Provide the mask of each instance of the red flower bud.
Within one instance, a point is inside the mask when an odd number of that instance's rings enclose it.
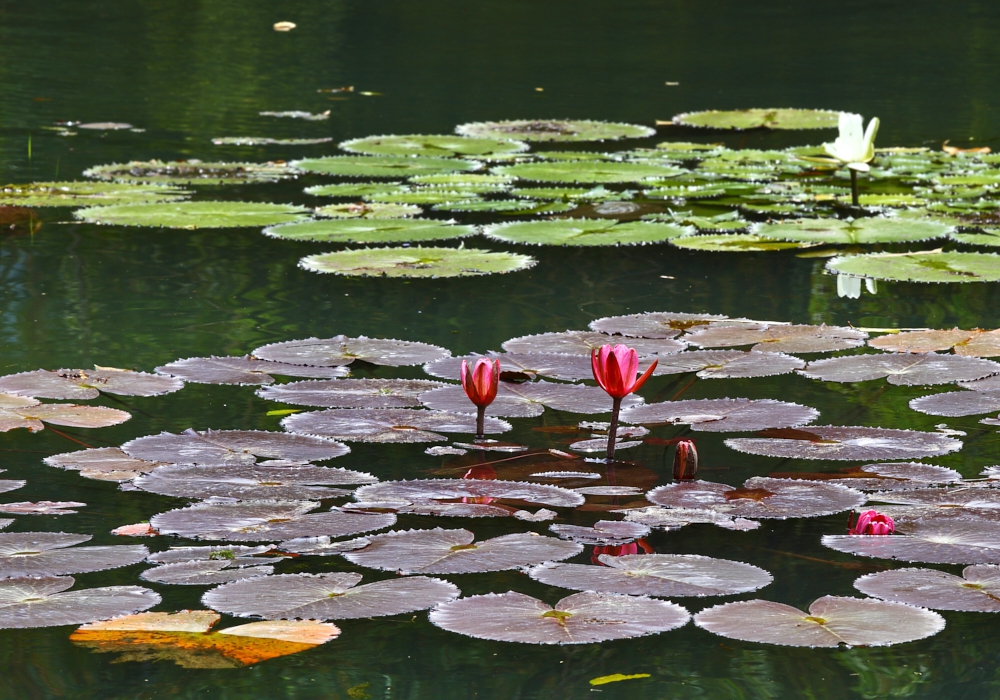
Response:
[[[698,466],[698,454],[693,440],[684,439],[677,442],[674,456],[673,467],[673,477],[675,481],[695,480]]]
[[[463,389],[473,404],[480,408],[484,408],[493,402],[496,397],[499,383],[500,365],[499,360],[491,360],[487,358],[482,358],[477,360],[471,371],[464,359],[461,364],[461,372],[460,376]]]

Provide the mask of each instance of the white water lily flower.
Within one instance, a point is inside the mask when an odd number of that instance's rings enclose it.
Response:
[[[824,151],[839,163],[846,164],[850,169],[863,172],[868,172],[870,168],[868,164],[874,157],[874,141],[880,123],[877,117],[871,119],[866,130],[863,130],[863,120],[860,114],[841,113],[839,117],[839,137],[832,143],[823,144]]]

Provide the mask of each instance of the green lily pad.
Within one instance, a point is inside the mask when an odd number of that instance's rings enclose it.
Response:
[[[1000,247],[1000,229],[996,229],[980,233],[952,233],[950,236],[953,240],[970,245],[980,245],[985,246]]]
[[[449,174],[416,175],[410,178],[410,182],[417,184],[454,188],[459,189],[470,186],[479,187],[491,186],[500,189],[513,182],[514,178],[500,175],[477,173],[455,173]]]
[[[691,235],[673,239],[669,242],[675,246],[687,249],[717,252],[757,252],[781,250],[804,247],[802,243],[775,240],[751,234],[723,234],[721,235]]]
[[[494,168],[492,172],[499,174],[512,176],[527,180],[546,182],[598,183],[619,183],[636,182],[653,178],[668,178],[683,174],[689,171],[669,166],[628,162],[576,161],[558,162],[522,163]]]
[[[511,200],[487,200],[477,201],[471,200],[438,204],[431,208],[435,211],[468,212],[498,212],[524,214],[531,214],[542,213],[546,214],[559,213],[575,209],[577,205],[573,203],[555,202],[539,202],[531,200]]]
[[[925,206],[927,203],[926,199],[912,194],[863,194],[859,195],[859,206],[886,207],[912,207]],[[847,203],[851,201],[850,195],[843,195],[837,198],[840,202]]]
[[[416,216],[423,212],[420,208],[414,205],[393,203],[348,203],[328,205],[317,209],[316,213],[321,216],[333,218],[395,219]]]
[[[621,159],[614,154],[595,152],[561,151],[539,151],[532,153],[535,157],[546,160],[563,161],[576,161],[580,160],[595,161],[593,160],[601,161]]]
[[[559,200],[571,202],[587,202],[618,201],[632,199],[635,193],[631,191],[618,192],[606,189],[602,185],[590,189],[582,188],[515,188],[509,192],[513,195],[530,199]]]
[[[800,130],[807,129],[838,128],[839,112],[826,110],[773,108],[771,109],[755,109],[720,111],[715,110],[680,114],[673,117],[673,122],[678,125],[704,128],[742,130],[760,128]]]
[[[154,184],[190,184],[213,185],[271,182],[294,176],[297,172],[284,163],[209,162],[193,160],[170,162],[152,160],[95,166],[83,172],[84,176],[102,180]]]
[[[392,182],[354,182],[326,185],[318,185],[305,188],[304,193],[317,196],[344,197],[360,197],[368,195],[391,192],[399,190],[402,184],[401,180]]]
[[[348,250],[305,257],[299,263],[302,268],[317,272],[354,276],[435,278],[475,276],[524,270],[534,266],[537,261],[529,256],[503,252],[495,252],[477,249],[422,247],[406,248],[369,248],[357,250]]]
[[[301,170],[312,173],[350,177],[407,177],[415,175],[458,172],[475,170],[482,166],[474,161],[448,158],[417,156],[412,157],[396,156],[332,156],[320,158],[293,161],[292,166]]]
[[[904,220],[884,218],[862,218],[850,222],[836,219],[808,219],[755,225],[751,232],[764,238],[809,243],[846,244],[884,243],[921,241],[946,236],[954,229],[940,223],[924,220]]]
[[[995,187],[1000,185],[1000,171],[992,170],[974,174],[946,175],[937,176],[933,181],[938,184],[949,186],[978,186]]]
[[[451,190],[446,188],[432,187],[422,187],[420,188],[400,188],[396,190],[363,196],[366,201],[405,204],[429,205],[456,202],[481,201],[481,197],[475,191],[463,190]]]
[[[685,184],[676,186],[660,187],[643,191],[643,196],[654,199],[709,199],[723,196],[727,194],[727,188],[725,184]]]
[[[660,242],[687,234],[692,230],[673,224],[641,221],[621,222],[611,219],[560,219],[548,221],[514,222],[484,227],[484,235],[504,242],[544,245],[600,246],[623,245],[641,245]]]
[[[254,146],[259,145],[312,145],[332,142],[334,138],[330,137],[309,139],[302,138],[278,139],[263,137],[221,137],[212,139],[212,144],[219,145]]]
[[[702,151],[718,151],[724,148],[719,144],[702,144],[690,142],[660,142],[655,148],[668,151],[679,151],[686,152],[691,151],[695,152]]]
[[[490,122],[476,122],[459,125],[455,128],[456,133],[466,137],[485,138],[514,139],[530,141],[585,141],[616,140],[624,138],[643,138],[655,134],[655,130],[648,127],[638,125],[587,120],[509,120]]]
[[[486,156],[496,153],[516,153],[528,150],[528,144],[504,138],[468,138],[452,135],[391,135],[389,136],[375,136],[345,141],[339,144],[341,149],[352,152],[378,155],[425,156]]]
[[[457,226],[444,221],[421,219],[337,219],[333,220],[313,220],[273,227],[264,229],[263,233],[272,237],[293,240],[344,243],[390,243],[449,239],[471,235],[476,232],[473,226]]]
[[[124,205],[85,208],[74,212],[75,217],[93,223],[116,225],[195,229],[264,226],[303,220],[309,211],[297,206],[268,203],[229,201],[187,201],[171,203]]]
[[[46,182],[5,185],[0,188],[0,205],[10,205],[28,207],[105,205],[173,201],[186,198],[191,192],[177,188],[164,186],[85,181],[78,182]]]
[[[936,283],[1000,281],[1000,256],[995,254],[948,252],[918,252],[903,255],[875,254],[837,257],[827,262],[827,269],[832,272],[884,280]]]

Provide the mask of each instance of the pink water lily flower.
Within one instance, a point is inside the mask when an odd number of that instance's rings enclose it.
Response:
[[[890,535],[894,533],[894,521],[890,516],[879,513],[874,510],[869,510],[861,513],[853,525],[849,524],[848,532],[852,535]]]
[[[622,399],[640,388],[651,375],[658,362],[654,360],[644,373],[638,377],[638,359],[636,351],[623,344],[612,345],[608,344],[592,351],[592,368],[594,379],[611,397],[613,401],[611,422],[609,430],[606,457],[608,463],[613,460],[617,435],[618,418]]]
[[[471,369],[465,360],[461,361],[460,377],[463,389],[468,397],[477,408],[477,439],[484,439],[485,409],[495,400],[499,386],[500,364],[499,360],[491,360],[487,358],[479,358]]]

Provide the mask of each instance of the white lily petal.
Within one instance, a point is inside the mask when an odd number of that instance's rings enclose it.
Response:
[[[870,167],[867,163],[861,162],[852,162],[847,164],[847,168],[860,172],[870,172]]]
[[[838,297],[844,297],[852,299],[856,299],[860,297],[861,293],[861,278],[855,277],[851,277],[844,275],[837,275],[837,287]]]

